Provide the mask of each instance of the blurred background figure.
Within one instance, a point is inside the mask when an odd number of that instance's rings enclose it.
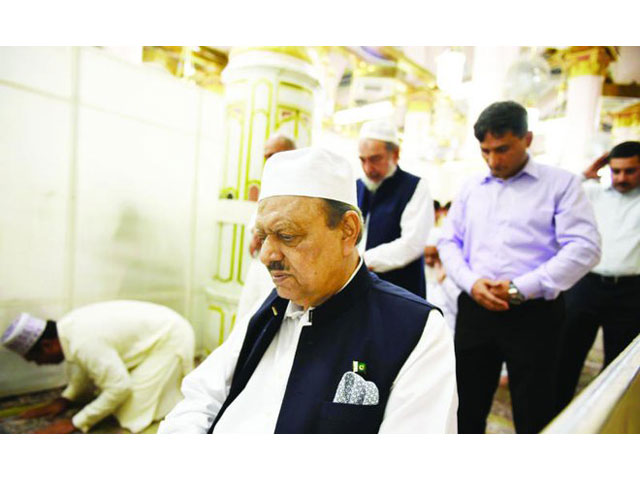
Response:
[[[109,415],[114,414],[121,426],[135,433],[140,432],[152,422],[163,418],[182,397],[180,390],[181,379],[193,368],[194,350],[194,333],[188,321],[172,310],[164,306],[145,302],[120,300],[92,304],[73,310],[58,321],[43,320],[24,312],[8,326],[2,337],[2,345],[38,365],[66,362],[70,372],[68,385],[59,398],[48,404],[22,412],[23,419],[60,414],[97,388],[100,394],[70,419],[59,420],[34,433],[71,433],[78,430],[86,433],[97,423]]]
[[[561,357],[558,378],[558,411],[564,409],[573,398],[586,356],[593,344],[599,328],[603,328],[604,350],[603,368],[610,364],[640,333],[640,142],[628,141],[618,145],[592,163],[583,173],[585,180],[583,187],[593,207],[602,239],[602,257],[599,263],[566,294],[567,319],[561,342]],[[611,171],[611,185],[606,187],[598,183],[599,177],[598,173],[607,163]]]
[[[254,214],[250,221],[252,238],[249,247],[249,252],[252,257],[240,298],[236,315],[237,319],[244,318],[244,316],[254,311],[258,303],[265,299],[274,287],[273,282],[265,266],[257,259],[261,246],[261,242],[254,229],[256,215]],[[295,142],[291,139],[281,134],[277,134],[266,141],[264,149],[264,158],[265,162],[273,155],[280,152],[292,150],[296,148]]]
[[[434,200],[433,205],[434,203],[435,221],[435,226],[441,226],[444,219],[447,215],[451,205],[451,201],[444,204],[441,204],[438,200]]]
[[[431,231],[426,245],[424,250],[425,266],[425,275],[427,283],[427,301],[441,308],[446,322],[452,332],[455,332],[455,321],[457,313],[457,305],[458,297],[461,291],[447,275],[444,267],[440,259],[437,248],[437,242],[441,234],[441,229],[435,226]]]
[[[427,182],[421,178],[403,171],[398,165],[400,148],[395,126],[390,121],[371,121],[363,124],[360,131],[359,154],[364,176],[357,180],[358,205],[365,220],[365,230],[361,247],[366,265],[382,279],[404,288],[425,299],[426,289],[423,254],[424,242],[434,221],[433,204]]]

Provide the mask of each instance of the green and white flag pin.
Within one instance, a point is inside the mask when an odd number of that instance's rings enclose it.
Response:
[[[366,374],[367,368],[366,363],[355,360],[352,363],[352,369],[354,373],[365,374]]]

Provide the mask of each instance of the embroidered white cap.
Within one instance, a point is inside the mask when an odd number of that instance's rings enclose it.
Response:
[[[275,154],[266,162],[263,173],[259,200],[277,196],[300,196],[329,199],[345,203],[357,207],[356,182],[351,166],[347,160],[323,148],[309,147],[295,150],[280,152]]]
[[[46,321],[26,313],[21,313],[9,326],[2,335],[1,340],[2,344],[7,348],[21,355],[25,355],[35,344],[41,336],[45,329],[46,325]]]
[[[393,123],[387,120],[373,120],[364,123],[361,128],[359,138],[362,139],[372,139],[386,142],[390,142],[396,145],[399,145],[397,131]]]

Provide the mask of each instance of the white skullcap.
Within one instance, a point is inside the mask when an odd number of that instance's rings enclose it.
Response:
[[[263,173],[259,200],[276,196],[300,196],[329,199],[345,203],[357,207],[356,182],[352,168],[347,160],[323,148],[310,147],[276,153],[266,162]]]
[[[362,139],[372,139],[386,142],[390,142],[398,146],[399,146],[399,142],[396,129],[392,122],[385,120],[372,120],[364,123],[361,128],[359,138]]]
[[[21,355],[25,355],[35,344],[41,336],[45,329],[46,325],[46,321],[26,313],[21,313],[9,326],[5,331],[1,339],[3,345],[7,348]]]

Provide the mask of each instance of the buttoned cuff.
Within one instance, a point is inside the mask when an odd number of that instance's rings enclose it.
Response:
[[[532,271],[528,273],[520,276],[512,280],[514,284],[527,300],[544,296],[543,295],[543,290],[537,277]]]
[[[472,271],[467,269],[468,270],[460,271],[457,277],[457,281],[459,281],[459,286],[470,295],[472,288],[476,281],[482,278],[481,276],[477,274]]]

